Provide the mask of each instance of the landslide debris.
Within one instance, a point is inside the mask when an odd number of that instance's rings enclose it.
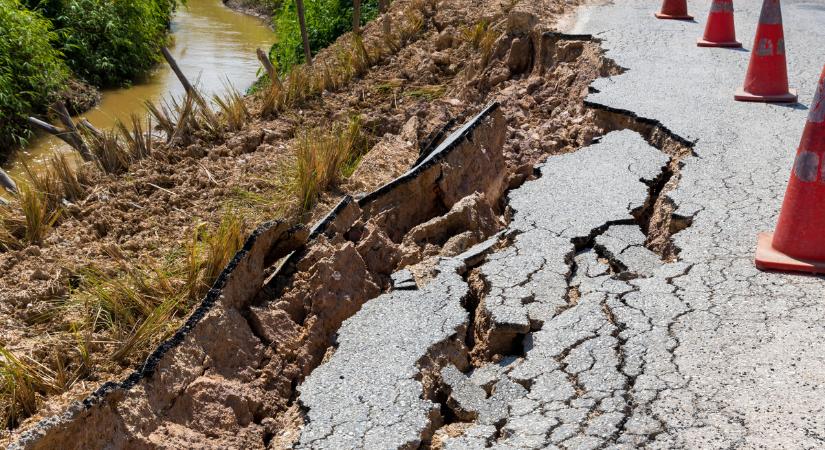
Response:
[[[375,145],[364,155],[353,176],[337,190],[325,194],[310,220],[348,193],[360,198],[406,172],[412,162],[425,159],[450,123],[461,124],[490,100],[501,105],[465,150],[451,153],[456,159],[415,175],[415,182],[398,188],[389,200],[349,204],[334,223],[287,263],[247,305],[210,311],[197,327],[205,333],[196,344],[184,339],[173,363],[152,371],[142,383],[121,389],[90,410],[74,406],[68,426],[29,433],[25,445],[34,448],[56,442],[75,442],[79,445],[110,442],[112,429],[121,435],[120,445],[174,445],[178,443],[276,448],[294,443],[304,419],[294,389],[322,361],[334,355],[336,331],[365,302],[392,288],[392,274],[406,266],[417,282],[432,278],[436,257],[456,255],[500,230],[508,219],[503,193],[533,177],[533,165],[548,155],[569,152],[587,144],[603,132],[594,114],[581,103],[595,77],[609,75],[614,68],[603,61],[597,42],[547,32],[554,19],[576,5],[554,1],[479,4],[458,0],[426,4],[425,23],[418,38],[353,82],[347,91],[329,92],[273,119],[257,119],[220,144],[194,143],[184,157],[171,160],[145,160],[126,177],[99,180],[99,186],[39,249],[0,254],[0,262],[6,270],[0,279],[0,293],[15,299],[0,306],[9,326],[2,344],[15,350],[43,356],[60,347],[69,356],[76,351],[61,337],[37,336],[30,312],[69,294],[77,267],[94,263],[114,272],[120,263],[104,249],[116,246],[127,259],[162,258],[191,224],[192,216],[210,220],[240,191],[266,197],[298,130],[359,114]],[[66,396],[50,398],[40,414],[24,424],[15,436],[33,426],[36,418],[57,413],[72,399],[79,399],[114,375],[128,373],[128,366],[97,367],[85,383],[75,384]],[[265,215],[278,214],[257,201],[245,205]],[[398,1],[393,8],[398,21],[409,2]],[[271,275],[277,266],[273,260],[261,267],[261,273]],[[90,430],[84,441],[74,439],[81,430]],[[39,329],[54,327],[54,322],[45,322]],[[155,388],[167,393],[157,398]]]

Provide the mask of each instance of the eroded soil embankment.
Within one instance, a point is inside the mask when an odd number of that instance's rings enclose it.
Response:
[[[362,303],[391,287],[390,274],[405,266],[420,279],[427,278],[433,256],[455,254],[503,227],[502,193],[531,176],[533,164],[549,154],[574,150],[601,133],[593,114],[581,104],[591,79],[611,73],[612,67],[602,60],[598,45],[584,38],[570,38],[537,30],[538,16],[519,10],[510,12],[508,32],[497,39],[475,69],[466,72],[465,99],[497,99],[501,106],[442,160],[415,174],[412,179],[344,207],[326,229],[284,268],[287,276],[274,278],[250,301],[275,253],[237,274],[243,296],[225,287],[218,307],[202,312],[200,322],[188,325],[159,360],[151,360],[148,369],[121,386],[105,389],[86,406],[73,409],[55,427],[45,422],[23,442],[27,446],[44,448],[57,442],[76,442],[78,447],[110,443],[135,446],[218,445],[251,447],[288,446],[296,437],[303,419],[294,402],[295,386],[334,349],[334,334],[341,322],[356,312]],[[366,163],[382,156],[368,153]]]
[[[240,219],[250,226],[274,218],[311,223],[346,194],[357,195],[373,190],[406,171],[426,151],[491,99],[502,97],[512,134],[527,138],[522,127],[531,120],[542,120],[548,125],[529,134],[530,142],[519,147],[507,142],[507,165],[524,176],[530,172],[525,162],[547,151],[569,152],[595,133],[588,131],[590,119],[567,123],[582,114],[581,104],[567,92],[579,90],[596,66],[572,70],[567,62],[559,64],[549,79],[565,85],[555,90],[540,77],[527,81],[534,73],[515,62],[530,60],[528,48],[510,52],[511,42],[535,26],[545,27],[573,4],[554,0],[502,5],[498,0],[468,1],[397,0],[392,5],[393,39],[387,44],[379,22],[364,27],[364,40],[375,63],[357,77],[320,95],[312,95],[275,114],[263,113],[261,94],[243,99],[251,115],[240,130],[212,133],[187,133],[167,143],[155,139],[152,153],[133,162],[125,173],[110,176],[93,170],[83,182],[85,192],[61,209],[57,223],[37,245],[0,250],[0,346],[37,370],[38,383],[25,397],[25,408],[13,405],[14,389],[3,392],[0,411],[16,410],[0,434],[0,446],[44,417],[57,414],[73,401],[81,400],[108,380],[122,378],[141,365],[153,348],[180,326],[202,295],[185,297],[174,317],[153,333],[141,333],[139,345],[129,345],[147,314],[141,309],[133,322],[98,319],[98,305],[111,316],[106,294],[131,296],[137,289],[150,288],[143,296],[156,303],[170,287],[175,295],[187,282],[190,250],[203,252],[207,239],[227,219]],[[288,186],[297,150],[308,130],[339,128],[353,117],[359,117],[363,145],[357,155],[373,147],[352,176],[322,193],[319,205],[298,218],[293,212],[298,198]],[[346,34],[331,48],[321,51],[315,60],[318,72],[335,65],[352,40]],[[513,33],[507,32],[509,10],[522,12],[514,22]],[[531,95],[518,95],[521,89],[530,90]]]

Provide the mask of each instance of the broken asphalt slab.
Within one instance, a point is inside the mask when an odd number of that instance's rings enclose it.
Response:
[[[461,306],[470,289],[454,268],[465,265],[460,259],[443,259],[437,276],[419,291],[394,291],[376,298],[341,326],[336,353],[301,385],[299,400],[308,413],[301,440],[302,446],[314,448],[398,448],[419,445],[440,425],[439,406],[432,401],[435,391],[420,379],[433,360],[467,369],[468,350],[464,345],[471,315]],[[601,142],[573,154],[550,158],[539,170],[542,176],[511,193],[510,205],[516,210],[510,229],[518,234],[514,245],[495,255],[480,269],[493,288],[480,307],[491,320],[490,340],[503,340],[531,331],[530,323],[547,323],[561,311],[571,269],[566,262],[576,250],[573,239],[586,239],[607,224],[633,221],[631,213],[644,205],[649,191],[645,183],[659,176],[670,159],[629,130],[607,134]],[[574,343],[587,336],[603,336],[612,346],[614,327],[602,311],[605,295],[595,296],[560,315],[559,330],[532,335],[527,355],[506,369],[516,374],[508,377],[502,373],[489,400],[462,385],[461,377],[452,377],[453,404],[468,415],[479,417],[489,440],[503,424],[516,445],[530,417],[512,416],[519,403],[533,403],[537,407],[566,401],[560,392],[573,393],[573,385],[556,386],[552,383],[566,378],[552,358],[567,348],[560,341]],[[561,417],[551,419],[557,425],[583,411],[564,408]],[[465,405],[459,393],[464,393],[477,401]],[[616,189],[601,189],[609,179]],[[615,364],[615,358],[604,363],[604,369]],[[539,389],[525,389],[534,380]],[[482,439],[481,433],[475,432],[474,439]],[[568,338],[559,337],[562,330]]]
[[[659,176],[669,158],[629,131],[607,134],[602,142],[569,155],[552,157],[540,168],[541,177],[510,193],[512,245],[489,256],[478,268],[487,288],[475,313],[461,308],[468,281],[447,269],[420,290],[392,292],[377,298],[344,324],[336,353],[301,385],[299,400],[309,416],[300,442],[315,448],[396,447],[415,446],[434,432],[445,448],[821,448],[824,443],[825,324],[824,281],[819,277],[759,272],[751,262],[757,233],[773,227],[822,60],[821,43],[825,41],[825,4],[785,1],[784,14],[791,84],[800,90],[801,106],[735,103],[732,96],[744,77],[749,55],[746,51],[698,48],[695,43],[704,28],[704,2],[688,2],[697,22],[658,21],[652,15],[659,2],[637,0],[584,8],[575,31],[598,36],[611,59],[628,70],[621,75],[595,81],[588,105],[658,124],[680,142],[694,142],[694,156],[683,159],[676,189],[667,193],[678,215],[691,218],[691,226],[672,237],[680,252],[677,262],[658,261],[645,247],[633,215],[648,199],[650,181]],[[455,352],[471,324],[490,353],[515,352],[497,363],[471,369]],[[757,4],[737,4],[738,32],[747,48],[760,12]],[[436,392],[447,396],[443,401],[462,422],[460,433],[438,433],[447,417],[438,413]],[[480,371],[493,372],[493,379],[477,384]],[[439,360],[444,368],[433,372],[433,360]],[[462,263],[447,259],[448,268]],[[384,366],[394,370],[382,377]]]

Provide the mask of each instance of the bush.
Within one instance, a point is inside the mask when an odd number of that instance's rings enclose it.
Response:
[[[109,86],[126,84],[149,72],[160,59],[160,47],[166,44],[170,16],[176,5],[175,0],[63,0],[60,8],[54,6],[55,0],[51,0],[43,10],[51,15],[59,35],[59,47],[62,51],[70,68],[80,77],[97,86]]]
[[[352,29],[353,0],[305,0],[306,19],[310,45],[313,54],[326,47],[334,41],[341,35]],[[276,31],[276,42],[271,49],[270,57],[281,73],[285,73],[294,65],[304,62],[305,58],[295,2],[294,0],[286,0],[273,19]],[[366,23],[376,17],[378,13],[378,0],[362,0],[362,23]]]
[[[25,125],[25,116],[34,110],[43,111],[54,93],[62,89],[68,77],[68,72],[60,57],[60,52],[54,49],[51,44],[57,37],[51,29],[50,23],[38,14],[28,11],[16,0],[0,0],[0,150],[6,150],[22,144],[27,136]]]

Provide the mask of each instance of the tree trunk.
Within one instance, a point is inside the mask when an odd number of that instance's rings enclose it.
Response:
[[[308,34],[306,25],[305,14],[305,10],[303,0],[295,0],[303,44],[306,61],[308,65],[312,66],[312,56],[310,47]]]
[[[360,35],[361,33],[360,27],[361,17],[361,0],[354,0],[353,5],[354,5],[353,14],[353,33]]]
[[[176,61],[168,50],[164,45],[161,49],[163,55],[170,67],[183,86],[187,94],[192,97],[199,106],[200,106],[203,113],[207,118],[211,124],[216,123],[216,118],[210,106],[188,80],[179,67]]]
[[[162,47],[161,50],[163,55],[170,67],[173,71],[183,86],[186,92],[191,95],[196,94],[194,87],[191,84],[180,69],[177,63],[169,51],[166,47]]]

